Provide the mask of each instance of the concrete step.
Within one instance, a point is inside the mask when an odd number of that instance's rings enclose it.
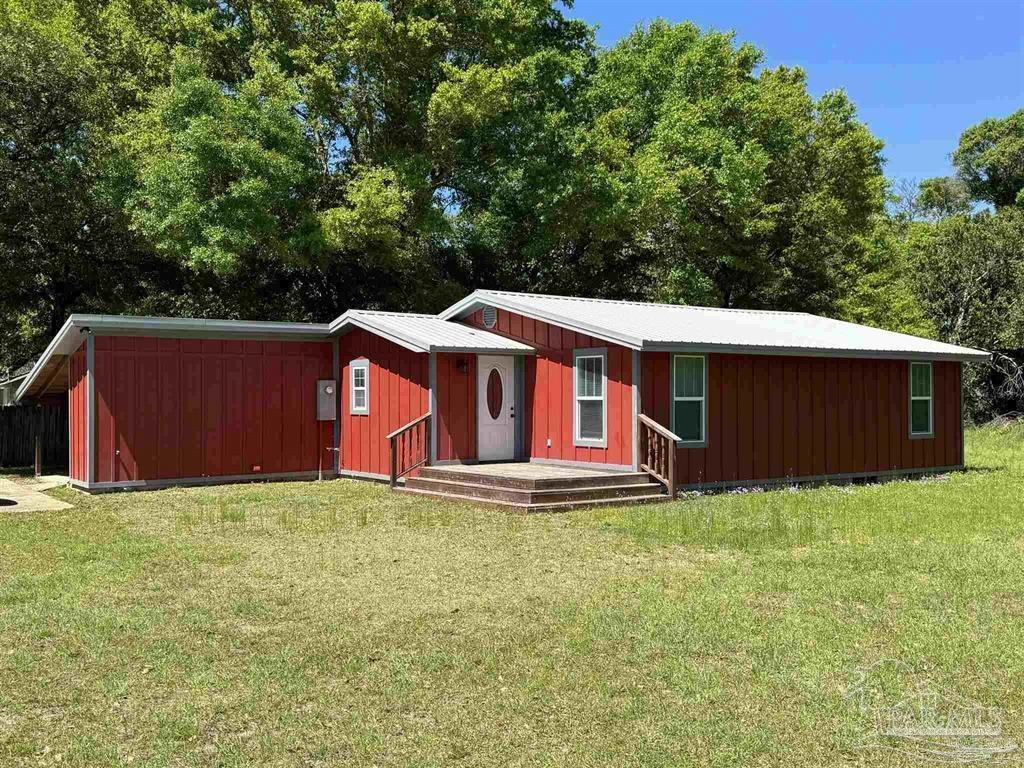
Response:
[[[433,479],[420,476],[406,480],[406,488],[475,498],[524,504],[535,504],[630,498],[658,494],[663,492],[662,486],[652,482],[640,483],[631,482],[621,485],[574,486],[570,487],[533,489],[508,487],[471,482]]]
[[[456,469],[447,469],[443,466],[421,467],[418,477],[425,479],[530,490],[582,488],[604,486],[621,486],[633,484],[647,484],[651,482],[650,476],[644,472],[611,472],[599,474],[588,474],[571,477],[527,478],[502,476],[497,469],[495,474],[460,471]]]
[[[493,499],[407,487],[398,487],[395,492],[410,494],[443,500],[456,501],[514,511],[520,511],[526,513],[567,511],[573,509],[592,507],[615,506],[663,502],[669,501],[669,497],[663,493],[635,496],[595,499],[575,501],[560,501],[541,503],[525,503]]]

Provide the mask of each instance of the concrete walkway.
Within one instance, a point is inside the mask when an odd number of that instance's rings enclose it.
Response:
[[[28,512],[69,509],[72,505],[46,495],[42,491],[57,487],[67,482],[67,478],[62,476],[45,476],[38,478],[27,478],[23,480],[15,481],[7,479],[0,479],[0,513],[7,512]]]

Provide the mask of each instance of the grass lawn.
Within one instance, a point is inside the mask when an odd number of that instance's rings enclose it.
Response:
[[[396,495],[379,485],[349,481],[256,485],[88,496],[65,488],[51,493],[76,505],[70,510],[23,515],[0,511],[0,765],[271,766],[377,765],[742,766],[917,765],[901,754],[860,748],[869,722],[848,693],[858,669],[887,658],[898,661],[912,678],[1003,711],[1005,737],[1024,745],[1024,428],[969,432],[967,472],[922,481],[688,498],[672,504],[525,517]]]

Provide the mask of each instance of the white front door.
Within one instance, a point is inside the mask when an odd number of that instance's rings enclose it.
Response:
[[[506,460],[514,458],[515,413],[514,368],[514,358],[507,356],[493,356],[479,355],[477,362],[477,387],[478,459],[482,461],[489,460]]]

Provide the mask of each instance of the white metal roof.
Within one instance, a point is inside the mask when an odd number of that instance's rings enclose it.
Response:
[[[385,338],[406,348],[419,352],[491,352],[509,354],[529,354],[534,352],[533,348],[525,344],[496,334],[459,323],[445,321],[434,315],[363,310],[350,310],[330,324],[331,333],[343,332],[354,327],[362,328]]]
[[[973,361],[989,359],[987,352],[804,313],[712,308],[570,297],[485,290],[479,290],[440,313],[445,320],[467,316],[486,304],[557,324],[604,340],[643,350],[673,349],[828,356],[942,359]]]

